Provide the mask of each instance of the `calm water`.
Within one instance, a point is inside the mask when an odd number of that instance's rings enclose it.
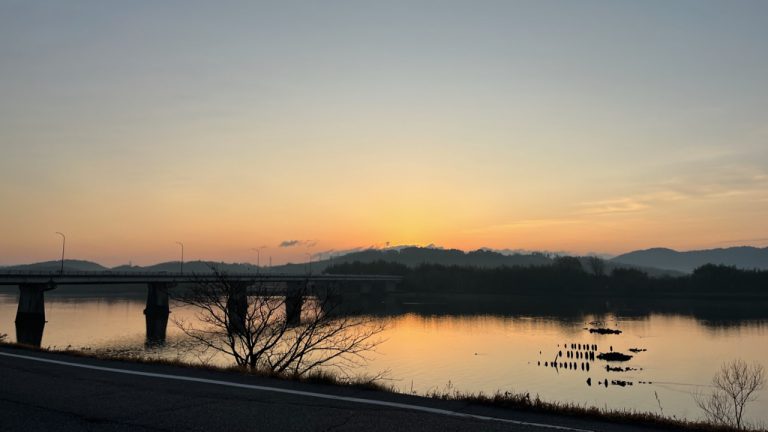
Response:
[[[683,314],[657,313],[624,315],[620,312],[576,313],[566,317],[556,314],[455,314],[449,315],[431,314],[440,307],[407,303],[394,315],[376,318],[387,322],[388,328],[382,336],[385,340],[367,364],[352,374],[387,372],[391,382],[404,392],[455,390],[474,392],[526,391],[551,401],[574,402],[583,405],[659,412],[659,401],[665,415],[693,418],[701,416],[690,395],[698,388],[703,390],[721,363],[736,357],[768,365],[768,321],[753,317],[748,320],[710,321]],[[145,337],[144,300],[140,294],[118,294],[100,298],[62,293],[46,297],[47,322],[42,343],[43,347],[130,347],[142,351]],[[577,369],[543,367],[567,344],[598,344],[598,353],[612,350],[628,353],[629,348],[645,348],[629,362],[614,365],[635,368],[628,372],[606,372],[604,361],[564,358],[578,364]],[[11,290],[0,294],[0,333],[7,333],[13,341],[17,297]],[[750,420],[768,422],[768,392],[764,391],[748,410]],[[622,335],[592,335],[585,329],[592,320],[604,321],[606,327],[621,329]],[[192,310],[172,306],[172,317],[191,317]],[[174,324],[168,323],[169,340],[181,337]],[[611,385],[612,379],[632,382],[631,386]],[[580,369],[582,361],[590,364],[590,371]]]

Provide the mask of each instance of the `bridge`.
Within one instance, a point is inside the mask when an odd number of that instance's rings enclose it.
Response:
[[[170,313],[169,291],[179,285],[190,284],[215,283],[224,280],[238,291],[232,297],[232,307],[239,310],[246,306],[250,286],[269,287],[269,291],[259,290],[260,294],[285,296],[286,315],[289,320],[299,320],[304,297],[321,291],[339,294],[384,295],[395,291],[402,277],[386,275],[281,274],[265,273],[233,273],[129,272],[98,271],[94,272],[71,272],[9,271],[0,271],[0,285],[18,286],[20,292],[16,320],[17,343],[40,346],[45,322],[44,293],[64,285],[96,285],[143,284],[147,286],[146,306],[145,310],[147,342],[162,343],[165,339],[168,317]]]
[[[103,271],[87,272],[83,271],[77,272],[67,271],[63,272],[0,271],[0,285],[46,285],[55,287],[59,285],[90,285],[170,283],[174,284],[206,282],[214,282],[220,278],[214,273],[148,272],[121,272]],[[322,274],[291,274],[269,273],[221,273],[229,281],[236,281],[257,283],[276,282],[294,282],[298,281],[315,282],[397,283],[401,281],[401,276],[381,275],[344,275]]]

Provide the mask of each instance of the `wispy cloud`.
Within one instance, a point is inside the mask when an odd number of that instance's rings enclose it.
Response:
[[[576,253],[567,251],[538,250],[534,249],[512,249],[510,248],[498,249],[487,247],[482,247],[477,250],[496,252],[505,255],[515,255],[519,254],[528,255],[535,253],[539,253],[549,255],[565,256],[566,255],[577,255]]]
[[[340,256],[352,253],[362,251],[367,249],[363,247],[353,247],[355,248],[341,249],[330,249],[319,251],[315,253],[316,255],[333,256]]]
[[[717,244],[747,244],[764,243],[768,243],[768,237],[763,237],[761,238],[756,238],[744,239],[732,240],[722,241]]]
[[[678,202],[687,201],[715,200],[750,195],[763,195],[768,187],[768,175],[762,172],[755,172],[743,168],[739,170],[731,169],[719,173],[707,172],[683,178],[674,178],[648,187],[643,191],[625,196],[602,200],[579,203],[575,214],[582,215],[590,215],[613,214],[639,212]]]
[[[583,220],[576,218],[569,218],[552,218],[530,219],[525,219],[512,221],[505,223],[473,228],[463,231],[469,234],[474,234],[492,232],[548,227],[562,225],[577,224],[583,222]]]
[[[577,214],[590,215],[606,214],[623,213],[636,212],[647,209],[650,205],[636,198],[630,197],[621,198],[599,201],[585,202],[578,205],[584,207],[577,212]]]
[[[768,201],[768,174],[758,169],[746,167],[729,166],[717,171],[705,171],[691,175],[677,177],[653,184],[634,185],[627,194],[597,200],[578,202],[569,207],[564,207],[559,214],[553,217],[514,220],[504,223],[472,228],[462,232],[475,234],[543,229],[569,225],[599,224],[599,217],[623,216],[630,217],[643,214],[658,209],[695,201],[710,201],[717,204],[718,200],[739,199],[749,199],[751,203],[762,203]]]
[[[277,246],[282,248],[299,247],[297,246],[313,247],[317,244],[317,240],[284,240]]]
[[[639,212],[656,206],[660,203],[667,203],[686,199],[686,195],[674,190],[659,190],[651,192],[643,193],[636,195],[597,201],[584,202],[577,205],[579,208],[575,213],[581,215],[595,215],[625,213]]]

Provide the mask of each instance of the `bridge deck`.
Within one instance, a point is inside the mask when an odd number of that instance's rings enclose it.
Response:
[[[67,285],[110,284],[180,283],[191,283],[203,281],[215,281],[219,279],[213,273],[149,272],[40,272],[18,271],[0,271],[0,285],[44,284]],[[400,282],[403,277],[388,275],[344,275],[322,274],[272,274],[244,273],[228,273],[224,276],[229,280],[235,281],[262,282],[285,282],[302,281],[325,282]]]

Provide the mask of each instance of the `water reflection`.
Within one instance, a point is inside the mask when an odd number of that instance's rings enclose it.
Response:
[[[375,302],[360,296],[344,296],[344,303],[348,311],[385,316],[396,316],[408,313],[429,316],[469,316],[473,315],[551,317],[569,327],[571,321],[581,321],[584,316],[593,316],[595,323],[606,322],[619,315],[624,319],[643,319],[653,315],[669,315],[691,317],[703,326],[714,329],[738,328],[749,322],[760,324],[768,323],[768,299],[741,300],[727,299],[695,299],[627,297],[609,299],[577,295],[565,298],[554,298],[547,296],[500,296],[488,295],[476,296],[456,294],[452,295],[431,295],[427,296],[407,295]]]
[[[21,313],[15,320],[16,340],[19,343],[39,347],[41,346],[42,339],[45,325],[46,324],[45,317],[40,315],[29,316]]]
[[[168,321],[169,313],[161,314],[151,314],[145,312],[145,319],[146,331],[145,346],[162,346],[166,343]]]

